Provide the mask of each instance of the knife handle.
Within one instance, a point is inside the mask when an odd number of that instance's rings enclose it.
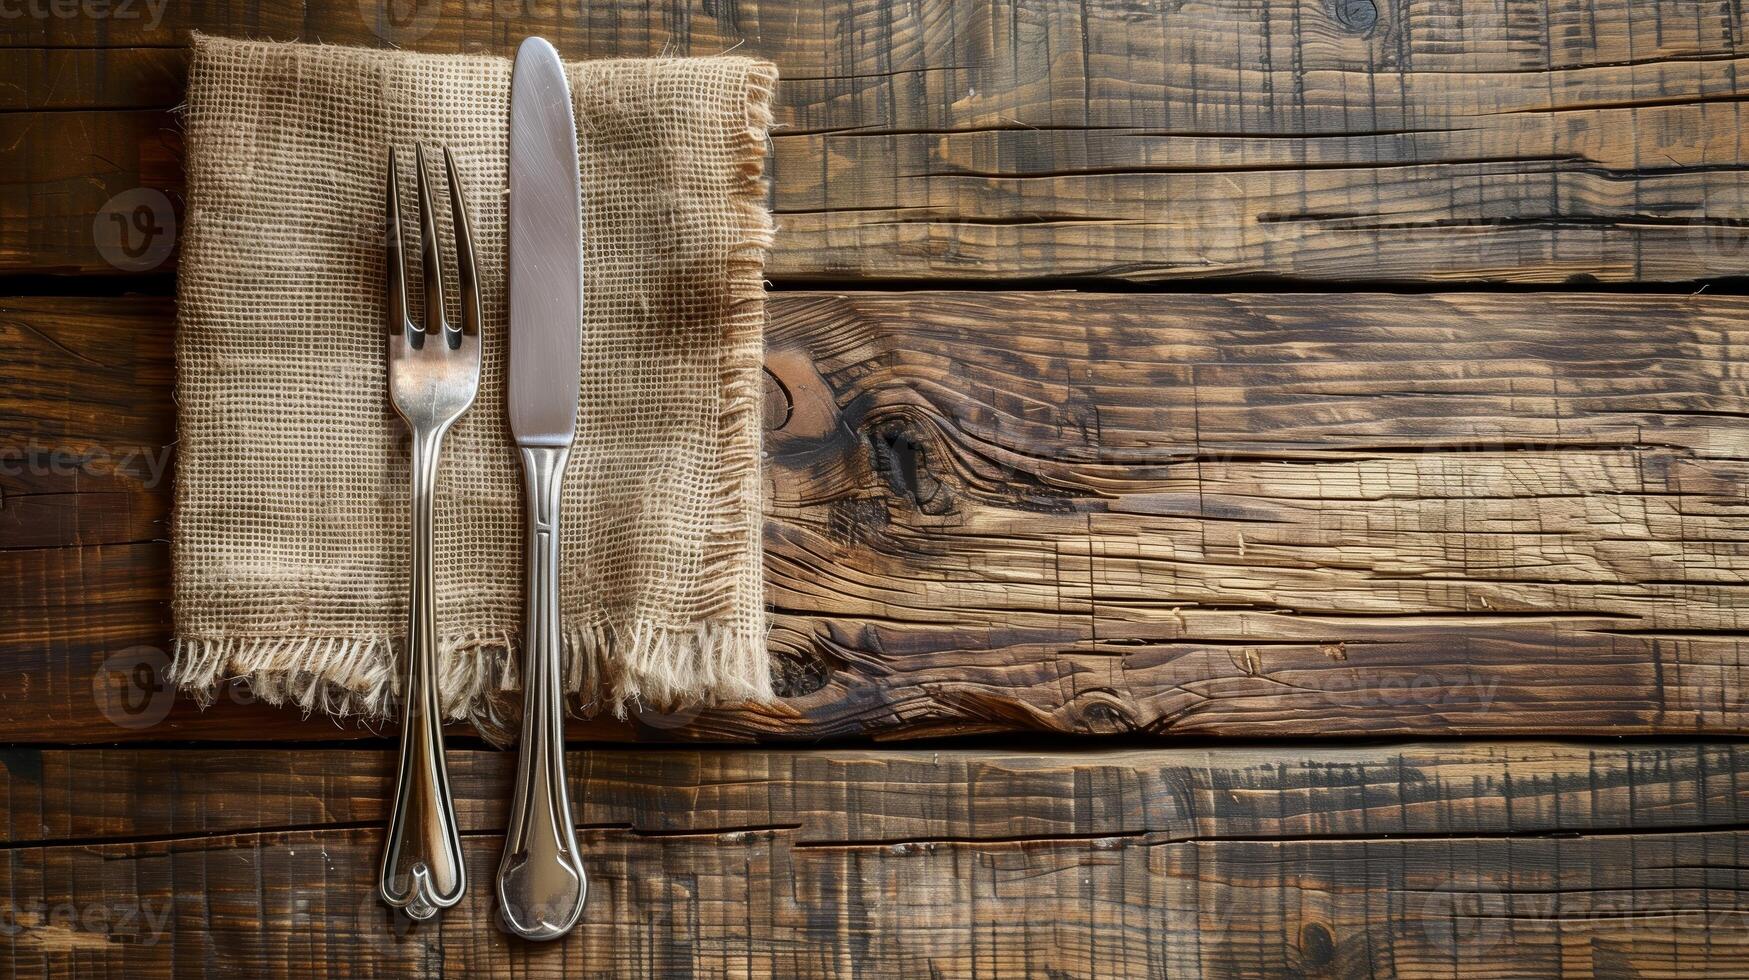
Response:
[[[414,431],[411,466],[411,575],[400,754],[395,801],[380,868],[378,890],[384,901],[420,921],[459,902],[466,884],[460,838],[452,806],[443,751],[436,671],[437,646],[432,548],[436,466],[445,427]]]
[[[505,925],[518,936],[539,941],[555,939],[567,933],[580,916],[588,886],[576,840],[565,779],[559,598],[560,487],[570,447],[560,446],[519,446],[524,475],[528,530],[523,669],[523,722],[516,782],[507,837],[497,879],[499,906]]]

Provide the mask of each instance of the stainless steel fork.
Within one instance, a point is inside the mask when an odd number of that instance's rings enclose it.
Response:
[[[390,149],[387,204],[388,336],[389,388],[393,405],[411,431],[411,569],[401,747],[395,802],[380,869],[379,890],[384,901],[421,920],[457,903],[465,890],[465,870],[443,753],[436,662],[438,647],[432,553],[435,479],[442,440],[452,423],[474,402],[480,368],[479,326],[481,315],[471,233],[453,154],[444,150],[453,217],[461,298],[462,326],[457,330],[445,316],[442,266],[423,150],[420,146],[417,155],[425,323],[422,330],[408,318],[395,152]]]

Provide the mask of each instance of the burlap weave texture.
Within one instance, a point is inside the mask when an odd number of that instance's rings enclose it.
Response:
[[[439,475],[436,542],[441,694],[448,717],[482,717],[517,680],[524,537],[520,480],[505,418],[508,60],[195,37],[186,122],[188,201],[179,272],[177,493],[172,533],[177,684],[201,697],[226,678],[245,677],[261,697],[336,714],[390,715],[398,692],[408,569],[408,439],[386,396],[383,242],[388,146],[447,145],[455,153],[474,227],[484,316],[478,400],[448,436]],[[721,57],[568,64],[579,136],[586,236],[585,316],[577,435],[564,484],[561,607],[567,635],[566,683],[586,708],[770,698],[760,551],[760,417],[764,257],[771,233],[761,171],[775,68],[752,59]],[[418,241],[412,166],[402,166],[403,237]],[[457,317],[449,203],[437,202],[454,321]],[[421,294],[416,263],[407,273],[416,316]]]

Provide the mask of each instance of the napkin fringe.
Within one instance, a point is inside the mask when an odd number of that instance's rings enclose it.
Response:
[[[607,709],[617,718],[625,718],[630,707],[669,710],[684,705],[705,705],[742,701],[768,703],[776,698],[770,680],[768,651],[764,637],[750,638],[706,623],[693,629],[672,630],[645,621],[628,627],[602,626],[569,629],[565,638],[568,665],[577,676],[567,676],[568,693],[594,692],[594,710]]]
[[[604,710],[623,720],[631,708],[669,710],[680,706],[773,700],[766,644],[708,624],[678,631],[641,621],[629,628],[605,626],[569,628],[562,637],[563,681],[568,698],[587,702],[580,713],[587,717]],[[241,681],[253,697],[275,706],[295,705],[305,711],[380,722],[399,716],[405,643],[398,637],[282,638],[180,638],[166,680],[191,693],[203,707],[212,703],[225,683]],[[446,637],[440,644],[439,707],[446,721],[478,721],[474,714],[494,701],[492,694],[520,689],[520,644],[507,636]]]
[[[240,680],[253,697],[274,706],[295,705],[304,711],[376,721],[399,716],[404,643],[400,637],[277,638],[178,638],[167,680],[191,694],[203,708],[215,701],[221,685]],[[445,720],[466,721],[485,693],[499,686],[510,643],[508,637],[445,637],[440,646],[438,686]]]

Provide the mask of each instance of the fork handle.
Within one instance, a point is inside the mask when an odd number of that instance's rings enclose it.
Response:
[[[394,806],[379,875],[379,891],[385,902],[422,921],[459,902],[466,883],[460,839],[452,806],[443,749],[436,672],[437,645],[432,551],[435,478],[443,429],[414,433],[411,452],[412,512],[411,571],[401,746]]]
[[[507,837],[497,879],[498,899],[504,922],[513,933],[532,940],[553,940],[568,932],[580,916],[588,885],[575,835],[565,778],[561,672],[561,641],[559,603],[560,488],[569,446],[519,446],[524,475],[528,530],[523,669],[523,722],[516,782]]]

